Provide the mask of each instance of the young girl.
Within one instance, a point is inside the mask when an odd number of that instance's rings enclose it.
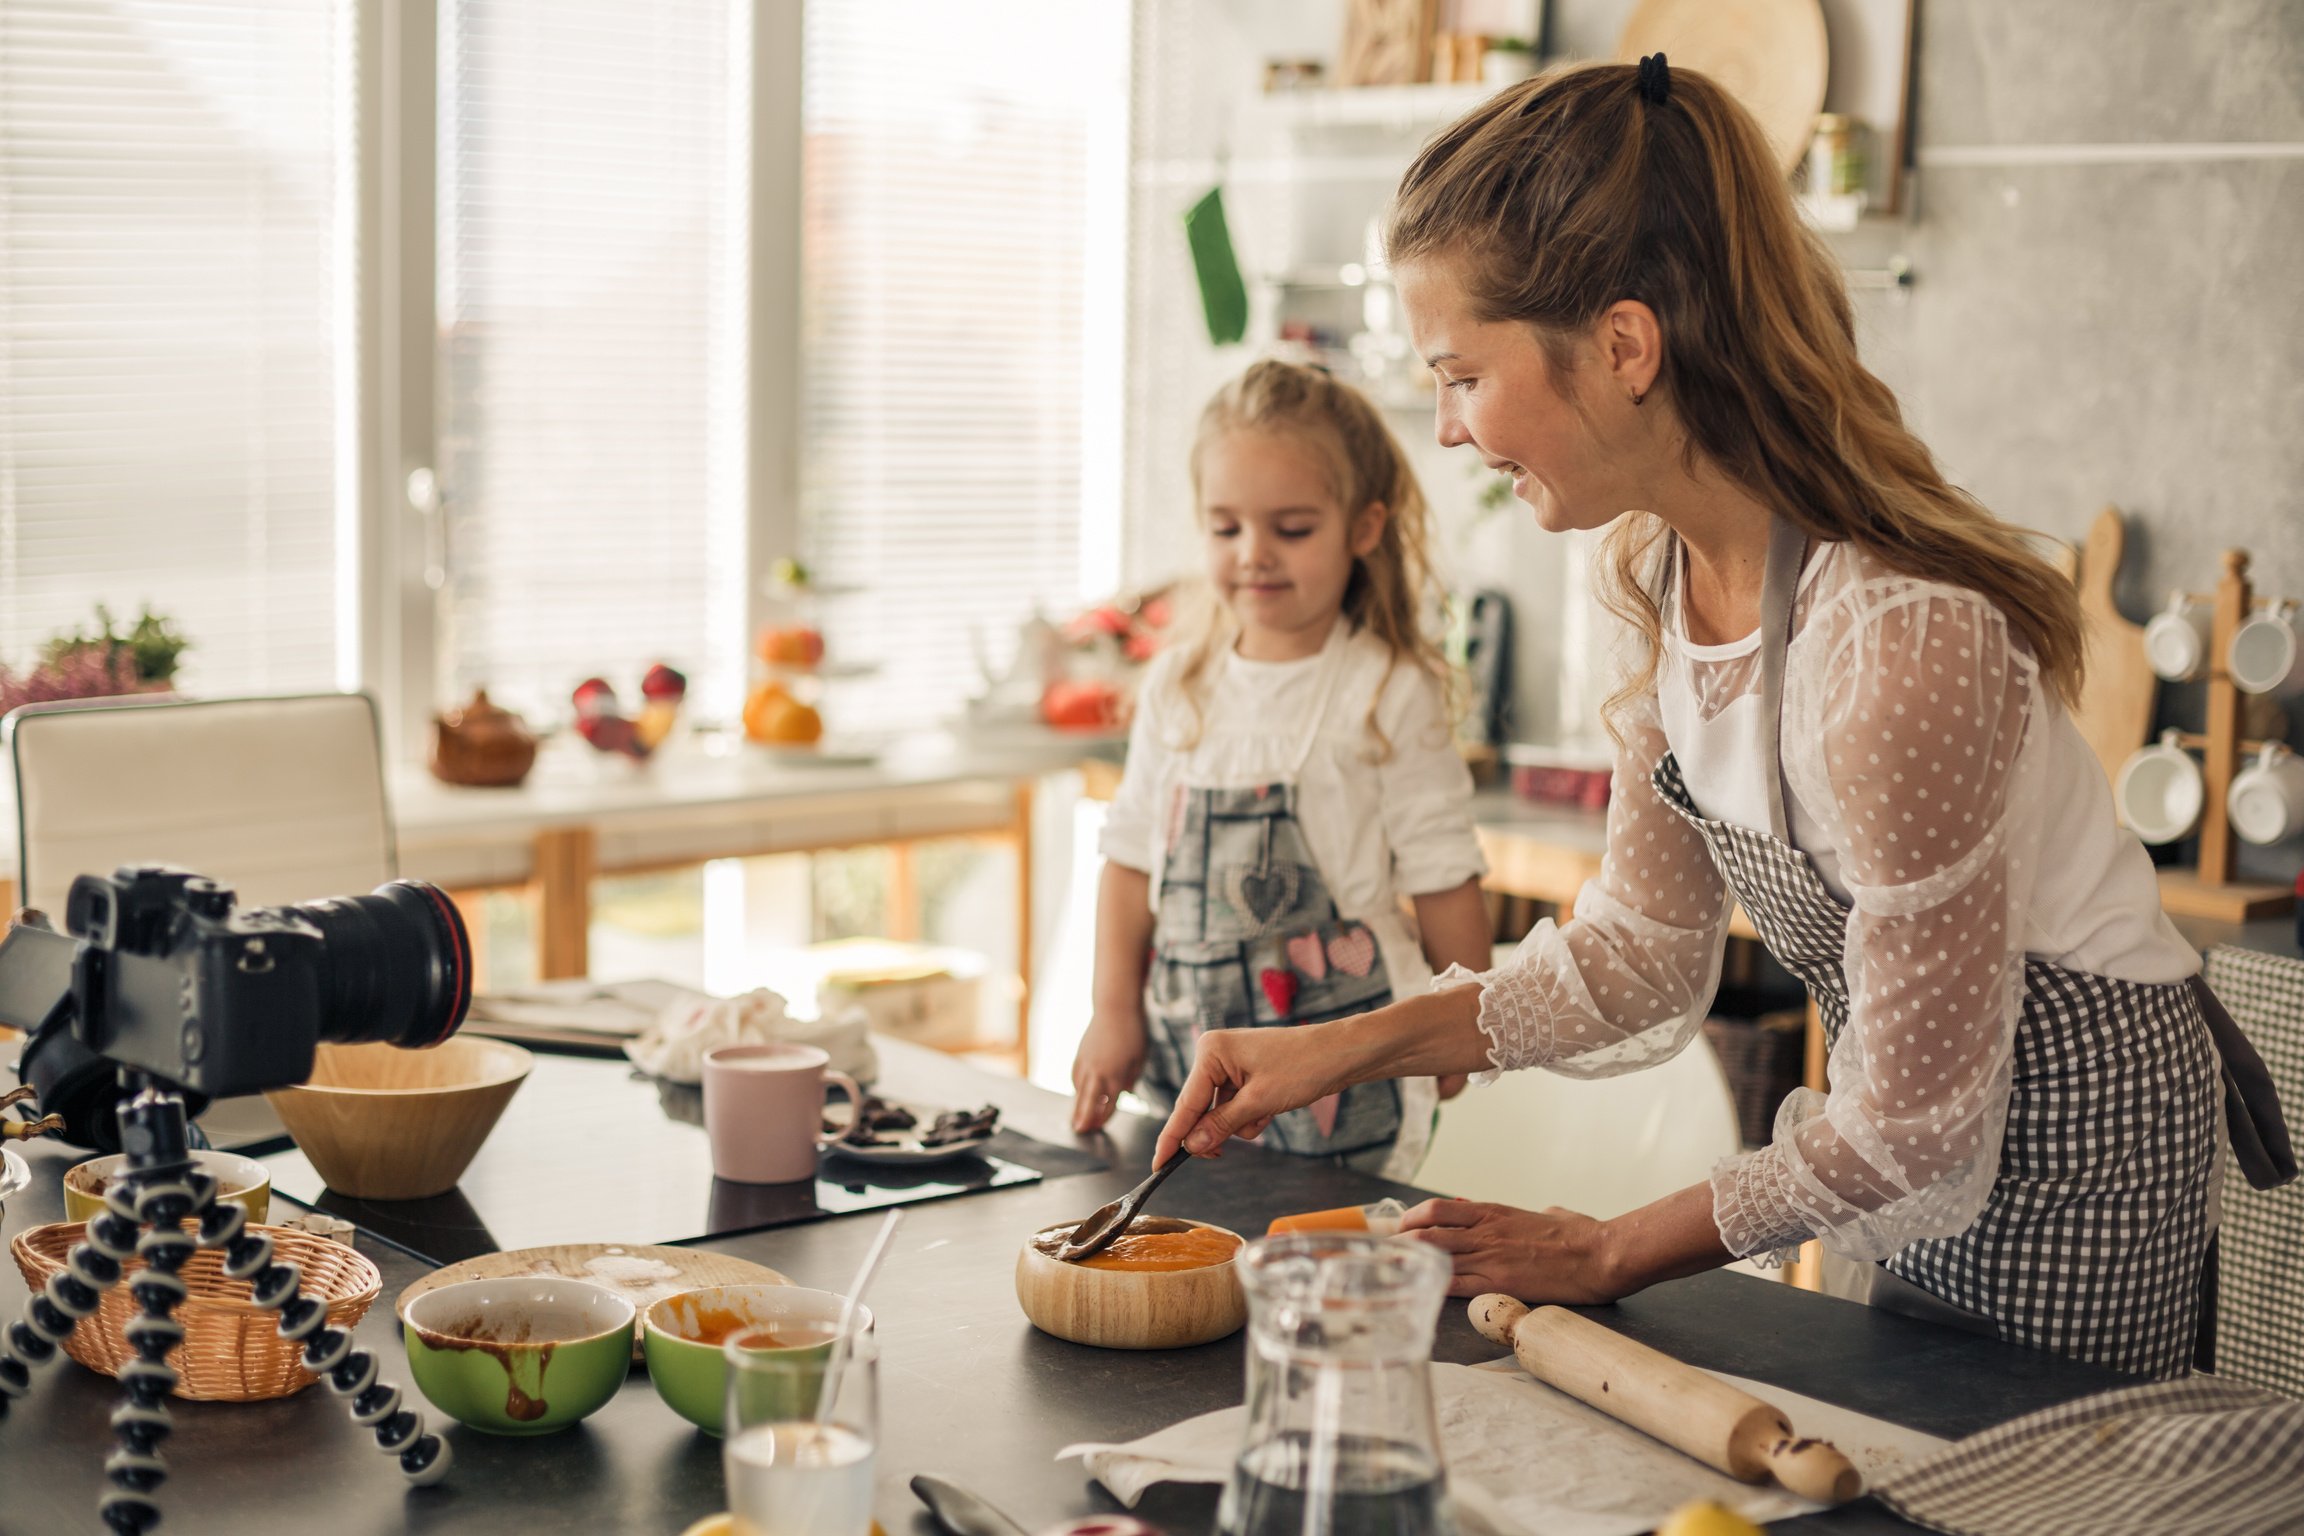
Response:
[[[1192,464],[1208,577],[1206,612],[1154,663],[1140,694],[1125,772],[1102,838],[1093,1020],[1074,1060],[1076,1129],[1097,1129],[1137,1078],[1165,1107],[1191,1071],[1197,1039],[1208,1030],[1296,1025],[1356,1014],[1426,989],[1436,968],[1486,965],[1490,933],[1477,879],[1485,871],[1469,815],[1470,777],[1450,740],[1440,655],[1418,620],[1428,583],[1425,501],[1403,454],[1372,406],[1354,390],[1315,370],[1265,360],[1219,392],[1202,414]],[[1405,1178],[1423,1157],[1440,1088],[1431,1078],[1366,1083],[1276,1118],[1263,1143]],[[1401,895],[1413,898],[1421,947],[1400,912]]]

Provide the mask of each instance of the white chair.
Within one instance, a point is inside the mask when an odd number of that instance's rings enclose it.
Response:
[[[17,796],[20,904],[40,909],[61,927],[71,880],[137,862],[184,867],[232,887],[243,906],[275,906],[368,891],[394,877],[396,863],[376,709],[368,695],[356,693],[192,701],[172,699],[26,707],[0,721],[0,745],[12,765]],[[200,1119],[211,1140],[220,1146],[241,1145],[283,1133],[262,1097],[219,1100]]]
[[[1492,1085],[1471,1087],[1443,1105],[1432,1146],[1413,1182],[1449,1196],[1536,1209],[1559,1206],[1597,1218],[1613,1217],[1708,1178],[1716,1161],[1741,1149],[1732,1093],[1714,1050],[1699,1037],[1666,1063],[1617,1077],[1579,1081],[1539,1070],[1508,1072]]]
[[[72,879],[131,863],[166,863],[190,869],[232,886],[245,906],[272,906],[370,890],[395,874],[395,858],[375,706],[364,693],[196,701],[166,700],[18,710],[0,728],[17,787],[20,902],[60,920]]]

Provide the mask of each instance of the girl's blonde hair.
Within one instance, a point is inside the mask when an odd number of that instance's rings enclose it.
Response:
[[[1404,177],[1388,220],[1389,259],[1449,261],[1482,321],[1521,321],[1536,330],[1556,383],[1573,364],[1573,346],[1614,302],[1636,299],[1655,311],[1664,342],[1656,386],[1686,430],[1689,463],[1700,454],[1747,492],[1817,540],[1850,542],[1898,572],[1972,589],[1994,604],[2067,704],[2078,695],[2084,642],[2074,587],[2013,528],[1943,479],[1926,448],[1903,424],[1894,394],[1860,364],[1849,302],[1836,260],[1798,218],[1776,159],[1754,119],[1713,80],[1692,70],[1665,68],[1597,64],[1542,76],[1508,88],[1462,117],[1423,149]],[[1608,714],[1653,687],[1661,617],[1651,588],[1665,527],[1646,513],[1620,518],[1608,536],[1601,599],[1647,641],[1635,675],[1608,702]]]
[[[1355,557],[1341,609],[1357,628],[1376,635],[1390,652],[1384,683],[1403,661],[1447,687],[1449,672],[1438,646],[1425,627],[1421,608],[1436,589],[1429,553],[1429,508],[1408,460],[1375,407],[1356,389],[1319,370],[1268,358],[1252,365],[1213,396],[1200,417],[1190,463],[1196,512],[1206,515],[1201,463],[1210,446],[1225,436],[1246,431],[1284,438],[1307,450],[1327,471],[1328,489],[1350,520],[1372,503],[1382,503],[1387,513],[1379,542],[1368,555]],[[1186,748],[1197,743],[1202,730],[1201,687],[1214,661],[1230,649],[1238,635],[1237,619],[1202,581],[1196,584],[1176,645],[1183,657],[1173,680],[1193,712]],[[1368,703],[1367,723],[1380,761],[1390,756],[1391,745],[1376,722],[1382,684]]]

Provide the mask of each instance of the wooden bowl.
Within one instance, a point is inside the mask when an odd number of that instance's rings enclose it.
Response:
[[[298,1144],[332,1191],[360,1198],[395,1200],[427,1198],[454,1187],[530,1070],[534,1058],[522,1047],[489,1039],[459,1036],[433,1048],[412,1051],[384,1044],[319,1046],[312,1079],[304,1085],[267,1091],[267,1097]]]
[[[1235,1257],[1214,1265],[1175,1271],[1130,1271],[1097,1269],[1064,1262],[1041,1251],[1036,1242],[1070,1227],[1070,1222],[1035,1234],[1021,1249],[1015,1274],[1017,1296],[1028,1319],[1040,1330],[1075,1343],[1115,1349],[1167,1349],[1203,1344],[1229,1336],[1245,1325],[1247,1309]],[[1215,1231],[1238,1239],[1238,1234],[1207,1223],[1188,1221],[1183,1224]]]

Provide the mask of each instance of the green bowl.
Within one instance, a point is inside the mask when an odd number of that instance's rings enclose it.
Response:
[[[799,1345],[789,1352],[821,1359],[829,1355],[829,1339],[845,1300],[836,1293],[780,1285],[740,1284],[695,1289],[660,1299],[643,1314],[643,1353],[655,1391],[676,1413],[712,1436],[723,1434],[727,1391],[727,1365],[722,1346],[729,1335],[759,1330],[788,1330],[802,1335],[821,1334],[826,1341]],[[856,1310],[858,1328],[868,1332],[873,1324],[870,1308],[859,1305]],[[813,1411],[813,1403],[793,1405],[792,1418],[806,1418]],[[804,1389],[812,1377],[796,1377]]]
[[[621,1387],[629,1370],[636,1317],[633,1303],[602,1286],[561,1277],[535,1276],[467,1281],[428,1292],[406,1306],[404,1341],[411,1373],[426,1398],[443,1413],[472,1428],[504,1435],[540,1435],[570,1426],[607,1403]]]

